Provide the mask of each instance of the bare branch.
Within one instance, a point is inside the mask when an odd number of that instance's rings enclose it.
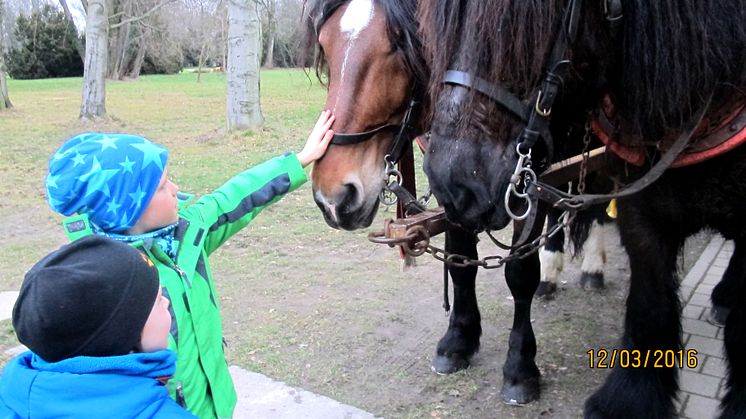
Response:
[[[126,19],[116,24],[110,25],[110,29],[115,29],[126,24],[140,21],[144,19],[162,7],[168,4],[175,2],[177,0],[166,0],[155,6],[143,14],[142,15]]]
[[[59,0],[59,2],[62,7],[67,20],[75,27],[75,23],[68,5],[66,0]],[[78,53],[81,58],[81,60],[85,61],[85,49],[79,38],[76,35],[75,40],[75,46]]]

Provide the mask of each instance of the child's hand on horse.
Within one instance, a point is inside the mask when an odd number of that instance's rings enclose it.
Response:
[[[304,147],[297,155],[300,162],[303,167],[317,160],[323,156],[334,134],[330,128],[333,123],[335,118],[331,111],[325,109],[321,114],[308,138]]]

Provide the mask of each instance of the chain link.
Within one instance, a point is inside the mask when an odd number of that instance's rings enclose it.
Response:
[[[586,185],[585,182],[587,173],[588,165],[588,161],[590,153],[590,149],[591,135],[592,130],[590,122],[586,122],[585,127],[585,133],[583,138],[583,142],[584,146],[582,153],[582,161],[580,167],[579,174],[578,187],[577,187],[579,194],[584,194]]]

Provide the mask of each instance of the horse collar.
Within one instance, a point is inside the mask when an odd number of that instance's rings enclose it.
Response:
[[[671,165],[672,168],[681,167],[697,164],[725,153],[746,142],[746,97],[740,95],[732,100],[728,101],[713,111],[709,112],[695,130],[689,145],[683,153],[677,157]],[[653,146],[658,150],[665,153],[678,133],[671,133],[655,143],[647,143],[641,137],[627,133],[620,129],[620,124],[614,104],[608,94],[602,102],[600,109],[592,116],[590,121],[593,132],[607,147],[612,152],[625,161],[636,166],[643,166],[648,159],[648,146]]]

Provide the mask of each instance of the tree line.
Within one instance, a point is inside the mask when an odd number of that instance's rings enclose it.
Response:
[[[303,0],[0,0],[0,109],[12,106],[7,93],[6,73],[16,79],[60,77],[84,75],[81,118],[105,116],[105,79],[121,80],[137,78],[142,74],[160,73],[165,74],[175,73],[186,67],[196,67],[199,74],[206,66],[228,70],[233,66],[295,67],[303,64],[301,38]],[[232,97],[247,80],[235,80],[227,70],[229,126],[231,101],[239,103],[258,102],[258,70],[256,70],[256,98]],[[255,116],[237,125],[254,127],[261,118]],[[243,36],[247,40],[236,44]]]

